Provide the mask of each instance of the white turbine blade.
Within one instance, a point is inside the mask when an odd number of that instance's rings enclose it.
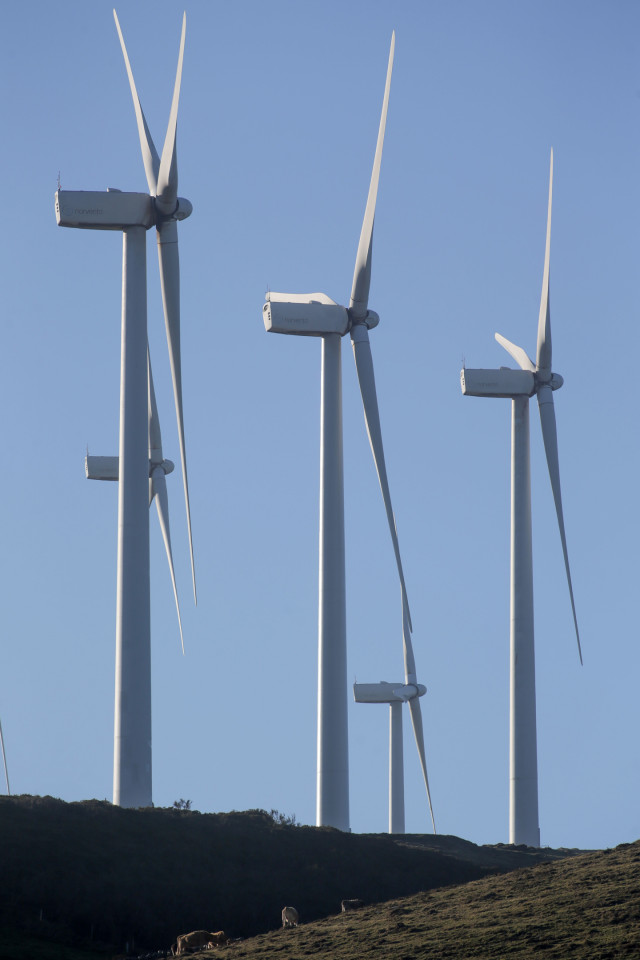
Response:
[[[365,324],[358,324],[356,329],[352,330],[352,338],[355,361],[364,409],[365,420],[387,515],[401,585],[403,606],[406,610],[409,626],[412,630],[411,620],[399,547],[396,525],[392,507],[385,462],[372,358],[367,328]]]
[[[550,386],[542,386],[538,392],[538,401],[544,445],[558,521],[573,616],[581,665],[583,662],[569,563],[564,524],[560,482],[559,463],[556,422],[552,390]]]
[[[367,313],[371,274],[372,240],[378,187],[382,153],[386,123],[395,45],[395,32],[393,32],[391,41],[383,102],[376,148],[366,207],[361,232],[355,265],[350,306],[355,317],[364,318]]]
[[[113,10],[114,18],[124,58],[134,105],[143,161],[150,194],[155,196],[156,192],[160,161],[142,110],[122,32],[115,9]]]
[[[179,603],[174,568],[171,545],[169,521],[168,494],[167,496],[166,479],[162,467],[157,467],[154,471],[151,480],[156,501],[157,510],[170,570],[178,618],[183,656],[184,654],[184,643]]]
[[[157,197],[164,213],[171,214],[176,204],[178,183],[176,140],[177,120],[182,72],[186,26],[186,13],[184,13],[176,77],[170,115],[159,169],[157,189]]]
[[[7,795],[11,795],[8,773],[8,770],[6,756],[4,740],[1,722],[0,723],[0,744],[2,751],[4,769],[7,791]]]
[[[524,349],[514,344],[498,333],[495,333],[495,338],[512,357],[517,362],[521,369],[526,371],[535,372],[536,366],[526,353]]]
[[[415,662],[411,638],[411,628],[408,607],[406,607],[403,599],[403,648],[405,668],[405,685],[417,684],[417,680]]]
[[[424,780],[425,784],[434,834],[437,832],[435,822],[428,779],[424,743],[423,725],[421,708],[419,699],[417,697],[409,701],[409,706],[414,733],[419,755]]]
[[[148,368],[148,407],[149,441],[149,458],[151,462],[157,464],[162,462],[163,458],[161,433],[151,366],[149,352],[147,350]]]
[[[184,487],[194,598],[197,604],[197,597],[190,511],[183,416],[181,364],[180,333],[180,291],[179,258],[176,221],[167,221],[159,225],[157,233],[161,283],[163,304],[178,428],[180,452]]]
[[[148,382],[148,428],[149,460],[151,465],[161,464],[163,460],[161,434],[150,360],[149,348],[147,348]],[[149,482],[149,507],[153,501],[156,491],[152,478],[150,475]]]
[[[549,380],[551,376],[552,356],[552,349],[550,319],[549,284],[551,219],[552,205],[553,163],[553,150],[551,150],[547,226],[542,290],[539,315],[537,349],[537,372],[542,380]]]

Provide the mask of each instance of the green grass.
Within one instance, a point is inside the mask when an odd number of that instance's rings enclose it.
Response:
[[[232,960],[296,960],[312,956],[316,960],[352,960],[374,956],[391,960],[550,960],[617,960],[640,957],[640,842],[607,851],[592,853],[454,887],[435,890],[373,906],[354,914],[338,915],[291,930],[275,932],[226,948],[225,956]]]

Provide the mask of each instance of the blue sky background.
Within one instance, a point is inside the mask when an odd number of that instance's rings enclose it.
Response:
[[[178,135],[181,191],[195,211],[181,227],[184,404],[199,601],[193,608],[180,473],[169,478],[172,530],[187,654],[182,658],[168,571],[155,514],[151,517],[154,799],[161,806],[186,797],[201,811],[274,807],[309,824],[315,819],[319,394],[320,345],[316,340],[266,335],[260,316],[265,290],[324,292],[347,303],[374,151],[391,31],[396,30],[396,56],[377,210],[370,305],[382,316],[372,341],[387,461],[412,611],[418,678],[430,688],[422,703],[437,830],[482,843],[508,840],[509,402],[461,397],[460,367],[514,365],[492,337],[496,329],[534,354],[544,249],[550,147],[555,159],[551,284],[554,367],[566,380],[556,399],[565,518],[585,664],[579,665],[558,532],[535,406],[532,410],[532,469],[541,836],[545,846],[603,847],[638,838],[640,677],[637,363],[639,340],[640,7],[634,2],[516,2],[205,2],[190,2]],[[63,188],[147,190],[130,94],[109,2],[64,1],[7,7],[0,60],[4,146],[3,308],[0,362],[3,420],[0,706],[13,791],[73,799],[111,798],[117,489],[84,479],[84,453],[117,453],[122,240],[117,234],[59,229],[53,212],[58,170]],[[402,680],[401,617],[395,565],[347,337],[343,345],[349,681]],[[171,0],[122,0],[117,7],[145,113],[158,148],[162,148],[175,73],[182,5]],[[388,709],[349,703],[352,827],[356,832],[387,829]],[[148,248],[149,328],[165,455],[179,461],[153,231]],[[426,833],[430,824],[409,717],[405,718],[407,830]]]

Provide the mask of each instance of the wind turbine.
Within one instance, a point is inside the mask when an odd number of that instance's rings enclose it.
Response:
[[[419,699],[428,691],[425,686],[417,682],[411,635],[404,607],[403,610],[403,642],[405,669],[405,684],[384,682],[370,684],[354,683],[354,700],[361,703],[388,703],[390,708],[389,749],[389,833],[405,833],[404,776],[402,718],[402,705],[408,702],[424,780],[434,834],[436,830],[427,774],[421,709]]]
[[[552,371],[552,352],[550,318],[549,277],[553,166],[553,152],[551,150],[547,229],[542,290],[538,326],[536,364],[529,358],[525,351],[496,333],[496,339],[518,363],[520,371],[502,367],[498,370],[466,369],[461,370],[462,393],[468,396],[510,398],[512,403],[510,613],[510,843],[540,847],[538,808],[535,677],[529,426],[529,397],[537,395],[543,439],[560,533],[580,661],[582,657],[566,541],[561,494],[557,437],[553,392],[562,386],[563,378]]]
[[[0,723],[0,745],[2,753],[4,771],[7,791],[7,795],[10,796],[11,794],[8,774],[8,770],[6,756],[4,740],[1,722]]]
[[[384,500],[400,579],[403,604],[409,629],[411,622],[386,471],[368,330],[379,324],[379,316],[368,308],[370,283],[373,228],[395,45],[395,32],[391,41],[381,116],[372,173],[357,253],[349,308],[343,307],[323,293],[301,294],[269,293],[263,308],[263,319],[268,332],[320,337],[322,342],[321,387],[319,603],[317,795],[316,825],[330,825],[343,830],[349,830],[348,741],[347,704],[343,453],[342,432],[341,337],[350,332],[368,432]]]
[[[148,806],[152,804],[149,555],[149,487],[164,504],[161,463],[150,457],[150,436],[156,428],[148,422],[150,404],[147,348],[146,231],[156,225],[164,311],[178,424],[194,592],[195,582],[183,421],[180,343],[179,277],[177,223],[192,213],[192,203],[177,196],[178,183],[176,133],[186,25],[186,15],[183,19],[177,71],[167,131],[161,158],[157,153],[140,104],[120,26],[114,10],[114,14],[132,94],[149,193],[126,193],[112,189],[105,191],[56,191],[56,214],[58,225],[79,228],[123,231],[122,327],[119,454],[116,472],[119,477],[114,765],[114,804],[130,807]]]
[[[184,640],[171,543],[166,475],[174,471],[174,462],[163,458],[161,433],[150,361],[148,356],[148,418],[149,480],[149,507],[155,498],[158,517],[169,566],[177,612],[182,650],[184,656]],[[91,456],[87,454],[85,461],[85,471],[88,479],[107,481],[117,481],[119,477],[119,464],[118,457],[110,456]]]

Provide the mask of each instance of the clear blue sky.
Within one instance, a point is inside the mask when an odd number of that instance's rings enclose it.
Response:
[[[534,354],[543,261],[550,147],[555,159],[551,278],[554,367],[566,380],[556,399],[565,518],[585,664],[579,665],[558,533],[535,407],[531,416],[541,838],[543,845],[601,847],[637,839],[640,784],[638,419],[640,158],[640,7],[634,2],[413,2],[195,2],[190,3],[178,134],[181,192],[195,207],[181,231],[184,404],[200,605],[193,607],[180,476],[169,477],[173,541],[188,656],[182,658],[169,578],[154,510],[152,529],[153,733],[155,803],[166,806],[182,796],[202,811],[274,807],[312,824],[315,816],[319,394],[320,346],[316,340],[266,335],[260,316],[265,290],[320,291],[347,303],[375,143],[391,30],[396,28],[396,55],[376,220],[371,306],[382,316],[372,340],[388,468],[414,624],[430,778],[438,830],[482,843],[508,840],[509,402],[461,397],[459,367],[513,365],[492,337],[496,329]],[[73,799],[111,798],[117,486],[85,481],[83,455],[117,453],[121,269],[120,235],[59,229],[53,212],[58,170],[63,188],[147,190],[131,99],[109,2],[15,4],[5,12],[1,63],[4,184],[1,377],[3,421],[0,703],[13,791]],[[343,344],[349,681],[402,680],[400,604],[393,556],[347,337]],[[183,5],[172,0],[122,0],[117,7],[144,108],[157,145],[163,142],[172,91]],[[349,704],[352,828],[383,832],[387,822],[387,708]],[[149,237],[149,331],[166,456],[179,460],[153,233]],[[429,831],[425,797],[407,716],[405,723],[407,830]]]

